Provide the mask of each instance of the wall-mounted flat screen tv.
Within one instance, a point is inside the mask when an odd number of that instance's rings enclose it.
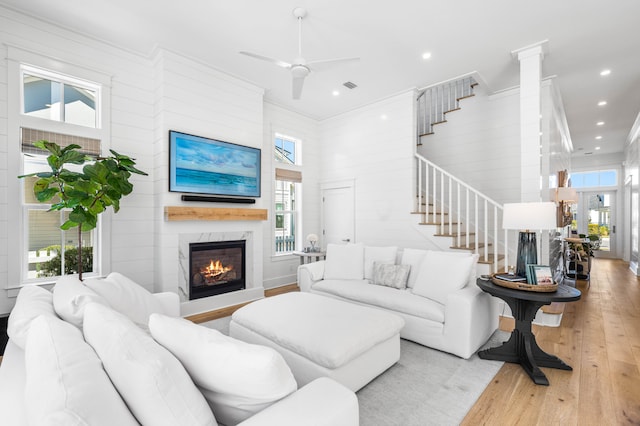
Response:
[[[261,150],[257,148],[244,146],[228,142],[188,134],[170,130],[169,135],[170,154],[169,161],[169,191],[175,192],[246,197],[260,197],[261,185]]]

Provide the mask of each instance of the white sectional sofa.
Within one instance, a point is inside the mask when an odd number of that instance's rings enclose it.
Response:
[[[245,343],[179,317],[179,297],[172,293],[152,294],[122,275],[111,274],[104,279],[78,281],[75,276],[59,279],[52,292],[37,286],[27,286],[21,290],[9,319],[8,331],[10,338],[0,368],[0,423],[8,425],[150,425],[157,426],[236,425],[358,425],[358,403],[355,393],[330,378],[320,378],[299,389],[291,371],[281,356],[271,348]]]
[[[386,310],[402,317],[406,322],[400,334],[404,338],[466,359],[476,352],[488,339],[498,327],[498,305],[493,298],[479,289],[475,283],[478,256],[465,252],[451,252],[409,249],[399,251],[397,247],[373,247],[356,244],[339,245],[329,244],[326,253],[326,260],[302,265],[298,269],[298,284],[301,291],[319,294],[359,304]]]

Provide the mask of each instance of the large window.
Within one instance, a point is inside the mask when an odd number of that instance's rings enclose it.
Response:
[[[100,110],[101,85],[30,66],[20,65],[20,109],[16,119],[20,143],[21,175],[48,170],[47,158],[48,153],[33,146],[34,141],[42,140],[54,142],[63,147],[72,144],[80,145],[82,151],[93,156],[101,155]],[[67,219],[69,211],[49,211],[51,204],[38,202],[33,193],[34,178],[21,179],[21,221],[22,225],[21,282],[51,281],[61,275],[77,273],[78,227],[65,232],[59,228]],[[99,241],[100,222],[97,229],[82,233],[82,270],[89,275],[100,271]]]
[[[274,251],[276,255],[287,254],[296,250],[299,244],[298,240],[300,217],[299,204],[302,182],[302,175],[297,154],[300,142],[296,139],[276,134],[274,144],[274,156],[277,165],[275,169],[274,200],[275,213],[274,218]]]

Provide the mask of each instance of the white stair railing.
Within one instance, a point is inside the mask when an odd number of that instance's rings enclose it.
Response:
[[[415,154],[417,162],[417,212],[422,213],[426,223],[439,225],[440,233],[455,236],[455,246],[469,249],[479,254],[482,261],[493,265],[493,271],[499,271],[502,263],[504,269],[507,256],[502,260],[500,255],[509,253],[508,240],[508,230],[499,232],[502,222],[503,207],[498,203],[426,159],[419,154]]]
[[[473,89],[477,84],[476,80],[471,76],[466,76],[425,88],[419,94],[417,98],[418,130],[418,137],[433,133],[433,125],[445,121],[445,113],[459,109],[459,100],[473,96]]]

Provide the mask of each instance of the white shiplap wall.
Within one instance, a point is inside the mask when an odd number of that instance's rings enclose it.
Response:
[[[301,155],[301,165],[303,177],[302,194],[298,194],[298,203],[303,213],[303,220],[298,229],[298,238],[302,239],[300,243],[300,248],[307,245],[306,236],[310,233],[320,234],[320,207],[319,182],[320,165],[317,160],[320,156],[321,145],[319,141],[319,126],[317,121],[270,103],[264,103],[264,134],[263,167],[269,171],[271,178],[263,181],[263,196],[272,199],[274,191],[273,186],[274,159],[272,142],[275,132],[301,140],[297,155]],[[264,223],[263,233],[265,237],[263,241],[264,259],[264,288],[271,288],[296,282],[296,277],[299,260],[297,256],[273,256],[274,240],[273,234],[274,218],[271,214],[269,220]]]
[[[423,156],[499,203],[520,201],[520,137],[519,114],[519,91],[514,89],[489,96],[481,85],[475,89],[476,96],[462,100],[460,104],[461,110],[447,114],[447,122],[434,126],[434,135],[422,136],[422,145],[418,150]]]
[[[121,212],[112,216],[111,265],[107,265],[107,270],[121,271],[151,290],[154,282],[153,235],[149,230],[148,222],[153,215],[153,160],[152,93],[151,64],[147,59],[14,12],[0,7],[0,39],[2,54],[0,65],[0,290],[20,283],[8,283],[9,270],[19,266],[7,264],[7,252],[13,247],[7,239],[7,228],[13,225],[8,219],[15,204],[8,205],[7,194],[8,187],[15,193],[18,183],[16,176],[7,176],[7,164],[19,159],[6,157],[8,144],[19,142],[7,140],[9,125],[7,118],[7,46],[15,46],[49,59],[53,69],[58,65],[63,68],[69,65],[99,72],[111,76],[111,96],[112,114],[110,122],[105,124],[111,126],[111,148],[136,158],[140,168],[150,173],[151,177],[134,177],[135,192],[123,201]],[[8,312],[16,299],[7,297],[3,290],[0,294],[0,314]]]
[[[418,219],[410,214],[413,209],[414,154],[415,150],[415,91],[410,91],[323,121],[320,125],[322,150],[320,159],[322,183],[355,179],[355,240],[369,245],[409,247],[434,247],[416,230]]]
[[[255,221],[223,221],[219,222],[201,221],[168,222],[164,220],[163,210],[165,206],[238,207],[238,204],[216,203],[181,202],[179,193],[168,193],[168,130],[176,130],[205,137],[209,137],[262,149],[263,164],[262,171],[263,182],[268,182],[272,175],[264,165],[264,159],[270,155],[270,149],[263,146],[263,93],[262,89],[195,61],[166,50],[158,50],[154,55],[154,134],[155,156],[154,167],[155,221],[155,291],[178,291],[178,243],[180,234],[194,234],[208,232],[223,232],[252,231],[254,240],[253,249],[253,275],[251,279],[251,287],[246,290],[214,298],[205,308],[210,309],[246,301],[258,295],[262,297],[263,266],[263,256],[264,223]],[[269,208],[272,198],[263,186],[263,194],[251,208]]]

